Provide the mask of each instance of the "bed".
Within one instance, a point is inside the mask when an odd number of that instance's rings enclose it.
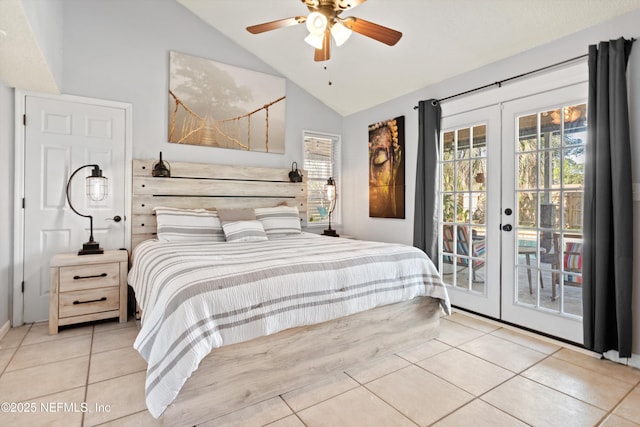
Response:
[[[288,391],[331,373],[343,371],[367,360],[398,351],[437,336],[439,315],[450,311],[448,296],[435,267],[421,251],[409,246],[320,236],[302,231],[298,224],[306,215],[306,183],[288,183],[288,170],[182,163],[172,163],[172,178],[151,178],[152,161],[134,161],[132,264],[129,280],[142,311],[142,329],[134,345],[147,362],[146,401],[151,414],[168,424],[196,424]],[[231,207],[256,212],[257,220],[219,221],[223,234],[235,226],[257,222],[262,230],[228,234],[223,239],[216,222],[211,236],[194,241],[189,237],[191,230],[178,229],[177,238],[169,237],[176,229],[172,216],[205,216],[207,221]]]

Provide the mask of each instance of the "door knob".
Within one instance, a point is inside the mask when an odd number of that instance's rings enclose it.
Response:
[[[115,222],[119,222],[123,219],[118,215],[117,215],[112,218],[105,218],[105,220],[113,220]]]
[[[502,227],[503,231],[510,231],[512,230],[512,226],[511,224],[507,224]]]

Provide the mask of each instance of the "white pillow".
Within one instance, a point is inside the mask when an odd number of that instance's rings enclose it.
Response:
[[[249,220],[247,221],[226,221],[222,223],[222,225],[227,242],[249,242],[264,241],[269,240],[261,223],[256,220]]]
[[[267,208],[255,208],[256,217],[262,224],[267,235],[276,235],[301,233],[301,227],[298,207],[278,206],[277,207]]]
[[[154,210],[156,214],[157,226],[157,236],[160,241],[202,241],[225,242],[225,237],[221,223],[216,212],[211,211],[204,209],[186,209],[163,207],[156,207]]]

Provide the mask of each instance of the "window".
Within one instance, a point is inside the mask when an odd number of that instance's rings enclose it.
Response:
[[[335,180],[338,192],[338,202],[335,210],[332,215],[332,224],[340,224],[340,198],[341,190],[340,173],[341,169],[340,158],[340,143],[341,139],[339,135],[326,134],[307,131],[303,131],[303,141],[304,163],[303,168],[306,172],[307,189],[308,193],[307,217],[308,225],[324,225],[328,223],[328,217],[327,213],[328,205],[325,195],[324,189],[329,176]]]

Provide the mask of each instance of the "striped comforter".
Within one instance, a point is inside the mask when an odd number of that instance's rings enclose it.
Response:
[[[438,297],[446,314],[450,311],[448,295],[435,267],[422,251],[410,246],[334,238],[304,233],[260,242],[243,243],[175,242],[146,241],[137,246],[133,254],[133,266],[129,275],[129,283],[134,289],[138,303],[143,310],[142,328],[133,346],[148,363],[146,382],[146,403],[151,414],[157,418],[175,398],[186,380],[210,351],[220,346],[244,341],[290,328],[322,322],[376,307],[422,296]]]

